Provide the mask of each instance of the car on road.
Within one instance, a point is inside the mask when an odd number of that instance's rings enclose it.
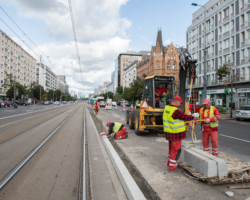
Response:
[[[60,105],[60,102],[59,101],[55,101],[54,104],[56,105]]]
[[[243,105],[237,110],[236,111],[236,120],[245,119],[250,119],[250,105]]]
[[[44,104],[45,105],[49,105],[50,104],[49,101],[45,101]]]

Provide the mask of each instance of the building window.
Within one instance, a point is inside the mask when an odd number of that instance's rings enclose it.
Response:
[[[173,49],[171,47],[171,52],[173,52]]]
[[[229,15],[229,8],[226,8],[224,11],[224,18],[228,17]]]
[[[229,38],[225,40],[224,41],[224,46],[225,48],[229,48],[230,46],[230,39]]]
[[[160,69],[160,63],[156,63],[156,69]]]
[[[174,62],[173,66],[173,70],[176,70],[176,64]]]
[[[167,69],[170,69],[170,63],[167,63]]]

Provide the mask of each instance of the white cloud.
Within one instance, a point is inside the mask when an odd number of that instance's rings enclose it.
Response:
[[[127,51],[130,41],[126,35],[127,29],[131,26],[131,22],[126,19],[120,17],[119,12],[121,6],[126,4],[129,0],[90,0],[86,1],[78,0],[71,0],[78,42],[78,47],[81,59],[82,75],[84,82],[84,90],[93,92],[94,88],[101,84],[105,81],[110,80],[110,76],[115,66],[115,60],[119,53]],[[81,90],[81,80],[80,71],[78,63],[76,53],[68,4],[67,0],[17,0],[5,1],[10,5],[15,6],[20,16],[41,20],[46,24],[48,34],[55,42],[42,45],[38,47],[49,56],[51,63],[48,64],[47,58],[43,58],[44,62],[49,65],[56,74],[65,74],[69,87],[77,92]],[[37,48],[33,51],[39,51]],[[30,34],[26,32],[28,36]]]

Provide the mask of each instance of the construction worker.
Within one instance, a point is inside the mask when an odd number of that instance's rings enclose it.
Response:
[[[99,108],[99,104],[98,101],[95,101],[94,104],[94,108],[96,116],[98,113]]]
[[[202,120],[206,120],[201,122],[202,129],[203,149],[205,151],[210,151],[209,143],[209,139],[211,136],[212,150],[212,154],[216,156],[220,155],[219,154],[218,147],[218,122],[220,119],[220,114],[216,107],[210,105],[210,103],[209,99],[204,99],[203,102],[204,107],[200,109],[200,119]]]
[[[166,140],[170,141],[169,142],[169,149],[168,162],[167,164],[169,171],[173,171],[177,169],[177,160],[179,159],[181,152],[181,140],[186,138],[186,129],[184,120],[185,121],[190,121],[194,119],[195,118],[199,117],[199,113],[195,113],[191,115],[185,115],[179,108],[182,103],[183,105],[183,102],[180,96],[175,96],[171,104],[170,105],[166,105],[164,110],[163,117],[163,126],[165,134]]]
[[[113,132],[115,133],[114,135],[114,139],[124,139],[128,137],[128,133],[126,132],[126,128],[122,123],[116,122],[111,123],[109,120],[106,125],[108,126],[106,127],[109,127],[108,131],[102,134],[103,135],[109,135]]]
[[[160,101],[164,102],[164,107],[166,103],[166,97],[168,93],[168,90],[162,86],[164,85],[160,83],[158,87],[158,88],[155,89],[155,98],[156,106],[157,108],[161,107],[160,105]]]

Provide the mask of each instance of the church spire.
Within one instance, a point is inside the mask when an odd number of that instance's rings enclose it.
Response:
[[[157,34],[156,45],[156,47],[158,42],[160,46],[162,49],[163,45],[162,38],[162,34],[161,29],[159,29]]]

